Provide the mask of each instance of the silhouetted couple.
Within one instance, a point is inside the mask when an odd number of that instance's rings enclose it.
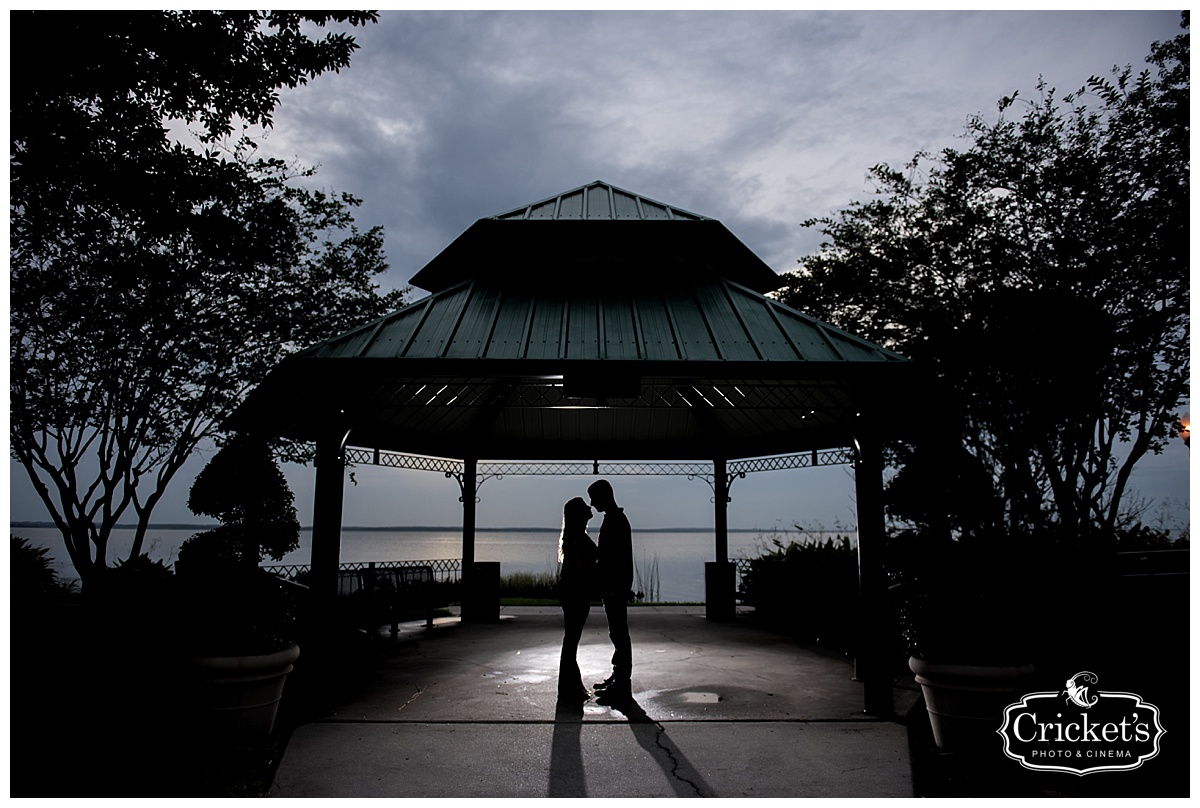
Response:
[[[617,506],[611,485],[600,479],[588,488],[591,506],[582,498],[573,498],[564,505],[562,533],[559,544],[559,560],[562,565],[559,588],[559,599],[563,610],[565,631],[560,663],[558,697],[564,701],[585,701],[592,695],[583,683],[577,660],[577,651],[593,596],[597,591],[602,598],[613,648],[611,676],[593,686],[600,704],[619,705],[631,699],[632,650],[628,627],[628,603],[632,595],[633,571],[631,526],[622,509]],[[597,545],[593,543],[586,530],[594,508],[604,514]]]

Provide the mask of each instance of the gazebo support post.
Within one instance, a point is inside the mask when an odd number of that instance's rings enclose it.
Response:
[[[887,642],[885,616],[886,602],[886,576],[883,564],[885,525],[883,502],[883,470],[882,445],[878,435],[871,430],[861,430],[854,437],[858,456],[855,467],[855,483],[858,517],[858,551],[861,618],[857,655],[855,661],[855,677],[864,684],[865,713],[887,717],[894,712],[891,675],[888,666]]]
[[[716,556],[716,562],[728,562],[728,518],[729,486],[726,460],[717,458],[714,462],[714,487]]]
[[[463,461],[462,493],[463,517],[462,571],[464,584],[469,585],[470,578],[475,558],[475,543],[477,482],[478,464],[477,459],[469,458]]]
[[[348,433],[344,430],[331,430],[316,441],[314,501],[311,558],[311,588],[320,603],[331,605],[338,592],[338,574],[340,562],[340,543],[344,488],[344,442]],[[321,608],[320,613],[332,610]]]
[[[312,622],[308,629],[303,651],[314,682],[330,681],[336,664],[338,627],[337,602],[339,584],[340,542],[343,505],[345,457],[344,444],[348,431],[335,429],[323,431],[315,442],[315,474],[309,585],[312,597],[311,607],[307,610]]]
[[[469,622],[497,622],[499,618],[499,590],[500,562],[475,562],[476,514],[476,495],[478,487],[478,461],[474,458],[467,458],[463,460],[462,489],[463,514],[462,579],[462,620]]]
[[[735,589],[735,565],[728,560],[728,520],[729,484],[726,459],[715,459],[713,465],[714,517],[715,539],[715,562],[706,562],[705,576],[706,586],[706,617],[711,620],[730,620],[736,615]]]

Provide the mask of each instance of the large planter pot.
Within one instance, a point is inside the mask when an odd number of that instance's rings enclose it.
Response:
[[[922,690],[936,745],[944,751],[970,751],[986,748],[988,744],[1000,744],[996,731],[1002,726],[1004,709],[1026,693],[1035,668],[1030,664],[1000,665],[996,666],[942,663],[911,656],[909,665]]]
[[[210,730],[220,737],[237,740],[246,740],[269,736],[273,729],[286,678],[299,654],[298,646],[293,644],[285,650],[269,654],[223,657],[196,657],[191,660],[193,671],[197,678],[197,705]]]

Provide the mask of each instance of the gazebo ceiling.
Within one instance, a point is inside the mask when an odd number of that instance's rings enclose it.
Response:
[[[719,223],[597,182],[475,224],[412,279],[434,293],[370,324],[322,342],[282,362],[234,415],[230,425],[311,442],[336,422],[349,431],[348,445],[449,457],[488,459],[701,459],[745,457],[848,445],[866,395],[900,381],[911,365],[902,357],[763,296],[779,285],[778,277]]]

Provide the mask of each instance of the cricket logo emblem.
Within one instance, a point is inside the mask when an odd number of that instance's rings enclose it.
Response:
[[[1065,693],[1067,699],[1083,709],[1089,709],[1098,702],[1098,697],[1094,696],[1088,701],[1088,686],[1079,684],[1080,678],[1095,685],[1098,681],[1098,677],[1093,673],[1084,671],[1067,680]]]

